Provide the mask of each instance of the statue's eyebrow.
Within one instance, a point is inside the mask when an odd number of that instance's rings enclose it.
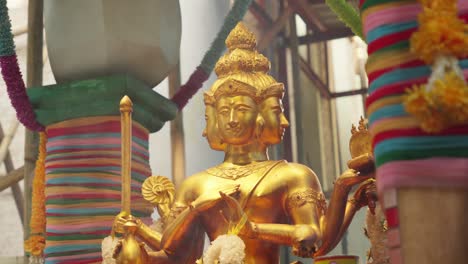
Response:
[[[246,104],[241,104],[243,103],[235,105],[235,108],[245,107],[251,109],[252,109],[252,107]]]

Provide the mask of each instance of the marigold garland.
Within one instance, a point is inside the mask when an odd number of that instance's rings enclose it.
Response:
[[[410,40],[411,51],[428,64],[433,64],[433,71],[427,85],[415,86],[408,90],[404,98],[405,110],[419,120],[421,128],[427,133],[437,133],[449,127],[468,123],[468,86],[458,65],[457,58],[468,57],[468,27],[457,17],[457,0],[419,0],[423,7],[423,12],[418,16],[419,30],[412,35]]]
[[[424,61],[428,64],[432,64],[436,56],[445,55],[452,55],[458,57],[464,57],[468,56],[468,36],[465,32],[468,28],[457,16],[457,12],[450,9],[432,9],[425,7],[423,13],[419,15],[419,30],[413,34],[410,40],[411,46],[411,51],[416,54]]]
[[[33,182],[32,199],[32,210],[30,222],[30,233],[31,235],[24,245],[26,251],[32,255],[37,257],[42,256],[45,245],[45,230],[46,226],[45,203],[45,166],[47,135],[41,131],[39,142],[39,151],[38,158],[36,162],[35,174]]]
[[[415,86],[409,90],[404,103],[406,111],[416,117],[421,123],[421,128],[425,131],[431,133],[436,133],[448,127],[468,123],[468,87],[462,78],[452,71],[445,74],[444,78],[436,80],[430,90],[427,89],[427,85]]]

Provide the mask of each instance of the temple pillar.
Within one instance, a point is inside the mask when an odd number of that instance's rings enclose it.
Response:
[[[366,101],[366,108],[369,119],[369,127],[373,137],[373,145],[377,171],[377,186],[388,223],[387,242],[391,263],[456,263],[468,259],[466,240],[468,233],[466,222],[468,215],[468,124],[453,126],[436,133],[428,133],[420,128],[420,121],[405,111],[403,103],[406,92],[414,85],[426,84],[432,72],[430,65],[426,65],[410,48],[410,38],[418,29],[419,24],[417,20],[422,8],[418,1],[369,1],[361,1],[361,14],[364,34],[367,40],[369,57],[366,68],[369,79],[369,96]],[[465,1],[458,1],[459,17],[467,22],[468,6]],[[468,79],[468,58],[460,58],[458,62],[465,78]]]
[[[176,106],[169,100],[153,91],[143,83],[128,76],[122,75],[37,88],[28,90],[28,94],[33,105],[39,122],[45,126],[48,139],[45,164],[46,174],[45,185],[46,235],[46,244],[44,252],[45,263],[101,263],[101,240],[110,234],[113,220],[121,209],[121,133],[119,103],[123,95],[128,95],[133,102],[132,143],[132,196],[132,214],[150,223],[151,205],[144,201],[140,192],[142,183],[151,173],[149,162],[148,141],[149,133],[159,130],[165,122],[174,118],[177,110]]]

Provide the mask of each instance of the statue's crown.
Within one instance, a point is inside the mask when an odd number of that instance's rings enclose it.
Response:
[[[238,48],[241,49],[253,50],[255,49],[257,44],[255,36],[252,32],[248,30],[243,23],[238,23],[235,28],[231,31],[226,40],[225,43],[229,51],[233,51],[233,50]]]
[[[228,49],[228,52],[220,58],[215,67],[215,71],[219,78],[239,72],[260,72],[265,73],[270,70],[270,61],[256,50],[256,39],[254,34],[248,30],[242,22],[239,22],[236,26],[229,34],[225,42]]]
[[[215,71],[218,78],[209,91],[205,93],[205,104],[211,104],[215,102],[217,98],[223,96],[246,95],[252,97],[258,102],[270,96],[275,96],[282,99],[284,88],[283,84],[277,82],[268,72],[270,69],[270,63],[268,59],[257,51],[255,35],[241,22],[230,32],[225,43],[229,51],[220,58],[215,67]]]

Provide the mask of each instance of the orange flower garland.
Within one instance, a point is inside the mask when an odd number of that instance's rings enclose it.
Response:
[[[448,127],[468,123],[468,88],[463,75],[457,64],[456,58],[468,57],[468,27],[457,17],[457,0],[419,0],[423,6],[423,12],[418,16],[419,30],[413,34],[410,41],[411,45],[411,51],[428,64],[433,64],[433,72],[428,85],[415,86],[408,90],[404,100],[405,110],[420,121],[422,129],[429,133],[436,133]]]
[[[434,82],[434,87],[430,90],[426,90],[426,85],[419,86],[415,86],[411,89],[406,97],[404,104],[406,111],[416,117],[421,121],[421,128],[425,131],[431,133],[436,133],[447,127],[467,123],[468,121],[468,88],[465,83],[458,75],[452,71],[445,74],[444,79],[439,79]]]
[[[32,203],[32,212],[30,222],[30,238],[24,243],[25,251],[36,257],[41,257],[45,246],[45,229],[46,225],[45,208],[45,169],[46,147],[47,137],[44,132],[40,132],[39,151],[38,158],[36,162],[35,174],[33,182]]]

